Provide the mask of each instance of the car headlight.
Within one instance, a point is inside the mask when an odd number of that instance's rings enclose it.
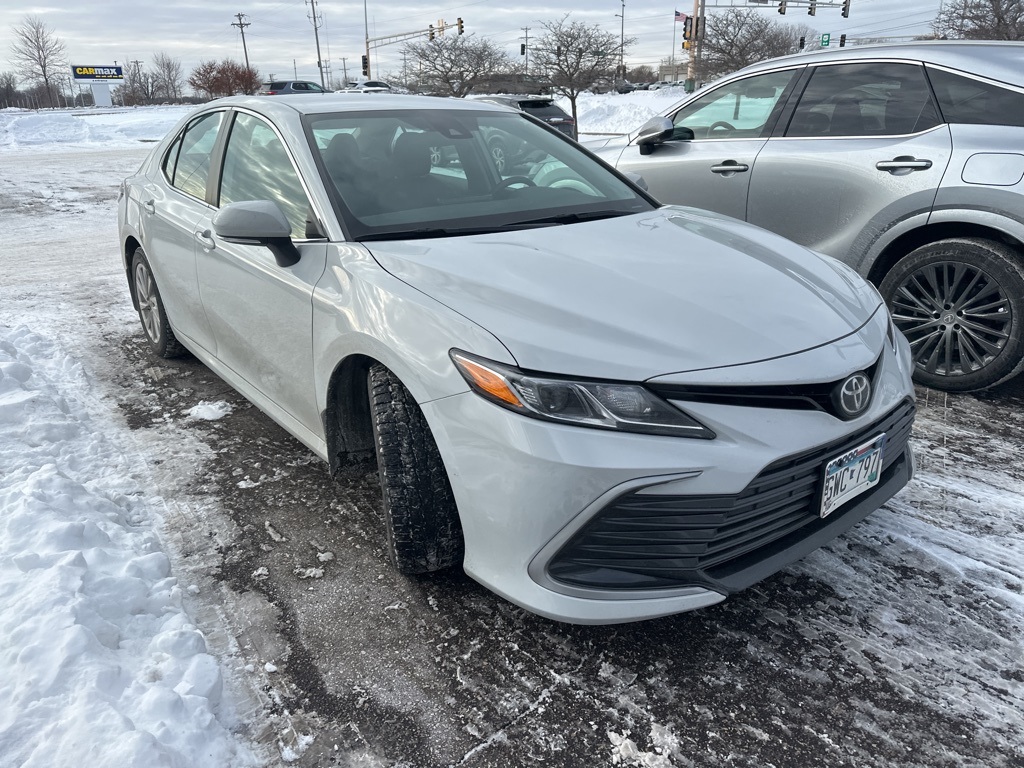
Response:
[[[639,384],[576,380],[527,374],[517,369],[452,349],[450,355],[460,373],[475,392],[495,404],[529,417],[603,429],[704,439],[714,439],[714,432]]]

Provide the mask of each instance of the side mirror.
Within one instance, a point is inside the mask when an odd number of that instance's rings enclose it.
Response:
[[[650,155],[654,147],[672,137],[675,127],[670,119],[660,116],[651,119],[641,127],[635,140],[641,155]]]
[[[269,200],[243,201],[226,205],[217,212],[212,221],[215,234],[226,242],[247,245],[260,245],[268,247],[274,255],[278,266],[285,267],[293,266],[299,259],[299,253],[291,239],[291,226],[277,203]]]

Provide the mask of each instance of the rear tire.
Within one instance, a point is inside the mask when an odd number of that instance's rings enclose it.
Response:
[[[368,376],[368,388],[389,555],[397,571],[407,575],[421,574],[450,567],[461,562],[463,554],[463,537],[457,509],[446,470],[423,413],[407,389],[389,369],[378,364],[371,367]]]
[[[132,261],[132,283],[138,311],[144,334],[153,352],[160,357],[168,359],[182,356],[187,351],[176,338],[168,322],[160,294],[144,251],[141,247],[135,250]]]
[[[1024,272],[1020,254],[1004,244],[978,238],[957,238],[939,241],[920,247],[898,262],[883,279],[879,290],[891,310],[895,324],[910,341],[915,368],[914,378],[919,384],[947,391],[968,391],[984,389],[1008,380],[1024,369]]]

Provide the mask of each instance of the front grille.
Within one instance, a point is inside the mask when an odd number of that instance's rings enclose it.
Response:
[[[770,464],[738,495],[644,495],[631,491],[608,504],[557,553],[547,568],[554,580],[579,587],[610,589],[650,589],[697,585],[728,591],[745,586],[730,582],[730,576],[776,557],[782,548],[834,525],[863,498],[856,497],[824,519],[818,515],[824,464],[836,455],[860,445],[878,433],[886,432],[880,486],[884,486],[901,468],[915,413],[914,403],[908,399],[880,420],[845,438]]]
[[[718,404],[764,408],[776,408],[794,410],[819,410],[843,419],[832,401],[833,393],[846,377],[832,381],[795,385],[704,385],[655,383],[647,382],[646,386],[660,397],[671,400],[704,402]],[[873,364],[864,370],[873,386],[877,383],[877,374],[880,367],[881,356]]]

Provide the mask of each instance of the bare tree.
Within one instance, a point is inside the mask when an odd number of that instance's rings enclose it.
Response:
[[[945,4],[933,25],[933,30],[938,36],[946,38],[982,40],[1024,40],[1024,0],[954,0]]]
[[[29,82],[41,84],[44,88],[48,106],[53,106],[55,102],[53,83],[67,66],[65,44],[39,16],[27,15],[21,25],[13,28],[14,40],[11,46],[11,61],[25,73],[25,77]]]
[[[0,73],[0,107],[12,107],[15,103],[15,99],[18,94],[17,83],[18,85],[18,79],[14,72],[6,71]]]
[[[156,94],[166,100],[177,101],[181,96],[185,81],[184,73],[180,61],[163,52],[157,52],[153,57],[150,71],[153,77]]]
[[[548,73],[551,89],[569,99],[573,118],[577,119],[577,97],[600,80],[612,76],[620,60],[620,37],[604,30],[596,25],[587,25],[578,21],[569,21],[568,14],[558,21],[542,23],[545,32],[531,49],[532,58],[531,68]],[[632,38],[625,38],[622,53],[636,41]]]
[[[194,90],[208,98],[232,95],[239,93],[254,94],[259,90],[261,83],[260,75],[256,69],[231,60],[226,59],[219,63],[214,61],[203,61],[193,70],[188,79],[188,83]]]
[[[471,92],[474,86],[485,76],[508,69],[510,65],[503,51],[487,40],[477,39],[474,34],[444,37],[438,36],[433,40],[407,44],[404,49],[419,71],[419,88],[430,92],[461,97]]]
[[[626,79],[633,83],[639,83],[652,82],[657,79],[657,74],[651,66],[647,65],[639,65],[628,70]]]
[[[799,47],[799,38],[815,35],[814,31],[805,25],[786,25],[767,18],[756,9],[730,8],[719,14],[706,16],[704,35],[701,44],[701,70],[698,74],[702,80],[710,80],[763,60],[796,52]]]

